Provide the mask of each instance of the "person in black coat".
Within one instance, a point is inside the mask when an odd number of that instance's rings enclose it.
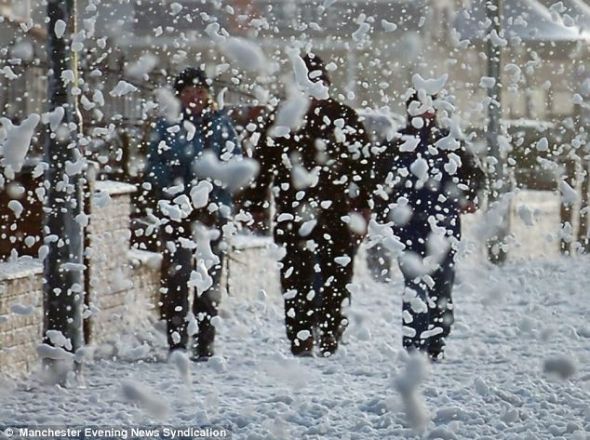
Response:
[[[274,240],[286,250],[281,269],[281,282],[285,304],[285,322],[292,353],[298,356],[311,356],[314,348],[314,335],[319,332],[319,347],[323,357],[335,353],[347,322],[341,307],[350,301],[350,292],[346,289],[353,276],[353,259],[369,216],[370,181],[369,140],[356,111],[332,98],[324,99],[311,98],[301,127],[286,136],[272,136],[270,129],[276,120],[277,111],[270,115],[254,154],[260,165],[260,172],[255,182],[244,196],[255,219],[263,217],[272,191],[276,207]],[[311,54],[303,57],[310,81],[330,83],[321,58]],[[357,228],[359,217],[363,226]]]
[[[398,262],[405,280],[405,290],[403,298],[403,346],[409,349],[418,349],[427,353],[433,359],[440,359],[444,353],[445,340],[450,333],[454,318],[452,291],[455,278],[456,246],[461,237],[461,212],[475,212],[477,204],[477,194],[484,181],[484,174],[471,153],[446,130],[438,127],[432,97],[427,97],[423,103],[416,92],[406,102],[408,117],[406,127],[402,129],[396,139],[389,144],[379,159],[377,170],[382,187],[389,193],[389,199],[378,215],[382,221],[391,221],[394,233],[406,247]]]

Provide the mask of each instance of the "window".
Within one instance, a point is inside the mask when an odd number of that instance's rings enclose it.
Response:
[[[553,95],[553,103],[552,110],[553,114],[558,115],[569,115],[573,113],[573,97],[571,92],[567,91],[555,91]]]

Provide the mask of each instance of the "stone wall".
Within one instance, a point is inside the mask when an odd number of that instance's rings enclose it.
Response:
[[[0,263],[0,374],[11,372],[28,371],[37,358],[36,353],[36,348],[40,341],[43,320],[42,303],[42,266],[39,260],[27,259],[16,262]]]
[[[91,203],[91,214],[88,228],[89,240],[87,251],[90,263],[88,269],[89,285],[87,303],[92,317],[90,331],[87,337],[91,343],[103,341],[109,333],[115,334],[125,327],[126,306],[134,301],[133,272],[129,257],[130,235],[131,194],[135,191],[135,187],[128,184],[108,181],[106,182],[96,182],[95,192]]]
[[[159,310],[160,256],[154,253],[130,248],[130,198],[135,186],[112,182],[97,182],[90,206],[90,220],[88,228],[87,271],[89,286],[85,312],[86,342],[93,345],[115,346],[122,335],[138,331],[157,320]],[[42,298],[43,268],[40,260],[29,257],[24,257],[15,262],[0,263],[0,374],[15,374],[27,372],[38,363],[36,348],[41,341],[43,322]],[[269,238],[239,237],[232,241],[230,251],[226,261],[222,285],[227,288],[230,295],[254,295],[263,288],[268,292],[279,292],[278,270],[276,272],[276,253],[268,249],[272,242]],[[277,274],[269,285],[268,270],[274,270]]]
[[[510,259],[547,258],[553,258],[560,255],[561,222],[560,213],[560,194],[546,191],[522,190],[515,194],[512,203],[510,226],[511,235],[508,250]]]
[[[227,290],[228,295],[253,298],[263,289],[267,292],[273,294],[280,291],[280,284],[278,264],[280,250],[274,245],[271,237],[253,237],[237,236],[232,239],[230,251],[225,264],[222,279],[222,284]],[[269,272],[274,272],[274,276],[269,276]]]
[[[84,315],[87,319],[85,326],[91,330],[85,334],[88,343],[97,344],[113,339],[141,315],[149,314],[157,305],[157,292],[159,285],[159,260],[157,255],[144,252],[130,250],[129,230],[131,194],[136,188],[131,185],[113,182],[97,182],[90,206],[90,222],[87,230],[89,245],[87,249],[88,302]],[[40,260],[24,257],[14,262],[0,263],[0,373],[14,374],[27,371],[37,363],[36,347],[41,341],[43,323],[42,300],[43,269]]]

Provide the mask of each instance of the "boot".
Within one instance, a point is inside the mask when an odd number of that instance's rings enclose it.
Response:
[[[340,343],[342,339],[344,333],[348,325],[348,320],[345,318],[343,318],[335,329],[331,329],[323,330],[320,327],[320,336],[319,340],[320,350],[322,357],[328,357],[334,355],[337,350]]]
[[[335,354],[338,348],[339,342],[339,338],[333,335],[329,334],[325,334],[320,337],[320,352],[323,357],[329,357]]]
[[[210,357],[214,356],[214,348],[215,328],[209,321],[203,321],[199,323],[199,332],[193,338],[191,350],[191,360],[196,361],[207,361]]]
[[[291,351],[294,356],[299,357],[313,357],[313,348],[314,342],[312,337],[310,337],[304,341],[297,339],[291,341]]]
[[[444,352],[445,342],[443,338],[435,338],[430,340],[428,345],[427,352],[429,358],[432,362],[436,362],[440,361],[444,359]]]

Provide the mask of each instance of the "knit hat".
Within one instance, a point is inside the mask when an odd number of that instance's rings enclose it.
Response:
[[[199,86],[208,89],[210,88],[207,77],[205,73],[202,69],[189,67],[182,71],[176,78],[174,82],[174,88],[178,96],[185,87],[192,86]]]

